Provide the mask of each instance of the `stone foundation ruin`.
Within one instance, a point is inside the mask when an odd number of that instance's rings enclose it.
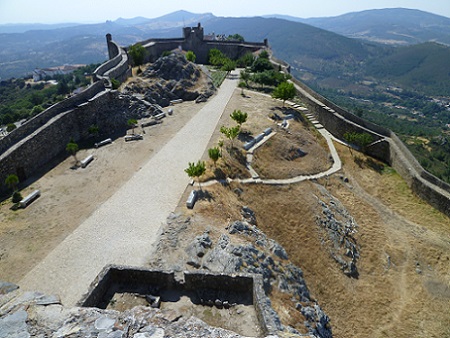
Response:
[[[79,301],[78,305],[84,307],[95,307],[103,309],[115,309],[123,311],[138,305],[157,307],[166,310],[172,310],[177,307],[183,310],[183,315],[193,314],[213,326],[221,326],[234,331],[238,331],[244,320],[248,332],[250,326],[255,326],[250,328],[254,336],[269,335],[276,331],[270,312],[266,311],[264,305],[269,302],[263,288],[262,277],[258,275],[242,274],[236,274],[230,275],[197,271],[193,272],[184,272],[181,276],[172,271],[149,270],[141,268],[111,265],[104,268],[92,284],[88,293]],[[236,332],[240,334],[245,332]]]

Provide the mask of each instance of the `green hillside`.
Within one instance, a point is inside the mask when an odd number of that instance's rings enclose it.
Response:
[[[407,87],[424,93],[428,95],[450,95],[450,48],[436,43],[429,42],[417,45],[392,49],[383,58],[377,59],[373,59],[368,64],[367,71],[367,75],[386,80],[393,81],[403,87]]]

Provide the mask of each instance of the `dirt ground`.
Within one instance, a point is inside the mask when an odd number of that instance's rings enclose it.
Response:
[[[340,145],[336,145],[343,162],[343,170],[327,179],[284,186],[238,185],[234,183],[228,187],[217,185],[206,188],[211,198],[200,201],[192,212],[184,207],[185,196],[181,199],[178,211],[194,216],[196,229],[189,231],[193,237],[208,227],[222,230],[230,220],[239,218],[239,207],[246,204],[256,212],[258,227],[285,247],[292,261],[302,268],[310,291],[330,318],[335,337],[450,337],[450,219],[432,208],[412,194],[404,182],[395,172]],[[79,159],[93,152],[95,159],[86,169],[72,170],[73,158],[68,158],[23,191],[24,195],[34,189],[40,189],[43,195],[27,208],[14,212],[9,210],[10,202],[3,202],[0,209],[0,279],[16,282],[70,233],[139,169],[192,115],[201,106],[190,103],[174,106],[174,116],[166,118],[162,124],[147,128],[143,141],[126,143],[120,138],[104,148],[79,151]],[[324,186],[345,205],[360,227],[356,237],[360,247],[361,258],[358,262],[359,278],[355,279],[345,276],[323,246],[316,223],[316,214],[321,211],[317,203],[317,183]],[[232,125],[229,115],[235,108],[249,113],[249,121],[243,128],[255,135],[274,123],[267,118],[268,114],[279,108],[280,103],[269,98],[263,99],[259,94],[248,92],[245,99],[237,91],[218,125]],[[279,312],[291,313],[292,308],[288,300],[278,301],[274,294],[274,305]],[[222,136],[218,129],[213,136],[209,146],[215,146]],[[260,167],[274,166],[272,161],[261,159]],[[349,178],[348,184],[341,179],[341,174]],[[236,187],[243,192],[236,195]],[[308,155],[301,159],[314,158]]]
[[[16,283],[87,218],[105,201],[113,194],[177,132],[204,104],[196,104],[189,101],[178,105],[173,106],[174,114],[165,118],[161,124],[145,128],[144,140],[125,142],[123,138],[116,139],[112,144],[96,149],[82,149],[77,154],[78,159],[83,159],[89,154],[94,154],[94,160],[87,168],[71,169],[75,161],[71,156],[66,159],[22,191],[23,197],[35,189],[40,189],[42,196],[25,209],[14,211],[10,210],[11,204],[10,200],[3,201],[0,206],[0,279]],[[136,128],[135,132],[142,132],[141,128]]]

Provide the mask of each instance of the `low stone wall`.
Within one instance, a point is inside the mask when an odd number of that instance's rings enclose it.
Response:
[[[266,310],[265,304],[270,303],[263,289],[263,284],[262,277],[258,275],[234,275],[220,274],[201,271],[189,272],[187,271],[183,273],[184,280],[177,280],[173,271],[169,271],[149,270],[144,268],[126,267],[122,266],[111,265],[104,268],[91,285],[89,291],[78,303],[79,306],[86,307],[94,307],[105,308],[111,298],[118,291],[123,292],[144,293],[153,288],[156,287],[162,290],[175,290],[180,292],[204,290],[212,290],[245,294],[251,297],[256,314],[262,330],[265,335],[275,333],[276,325],[272,324],[272,320],[270,315]]]
[[[126,284],[128,291],[135,290],[144,285],[147,286],[163,286],[168,288],[172,288],[176,285],[175,276],[173,272],[156,271],[139,268],[134,268],[111,265],[104,268],[91,285],[89,292],[78,302],[78,305],[84,307],[95,307],[106,308],[103,306],[106,297],[110,296],[109,293],[114,292],[116,288]]]

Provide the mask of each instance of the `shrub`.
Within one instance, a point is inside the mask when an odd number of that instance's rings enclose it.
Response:
[[[9,132],[14,131],[12,130],[16,129],[16,125],[14,123],[11,123],[7,124],[7,126],[6,131]]]
[[[14,191],[13,195],[12,196],[12,202],[15,203],[19,203],[22,199],[23,198],[20,192],[18,191]]]
[[[114,89],[118,89],[120,86],[120,82],[116,79],[112,78],[111,80],[112,88]]]

